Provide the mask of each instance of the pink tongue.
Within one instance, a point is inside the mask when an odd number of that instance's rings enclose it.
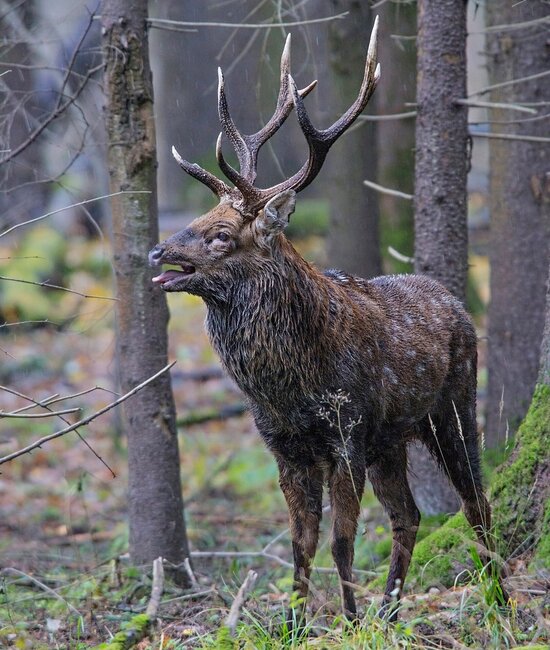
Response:
[[[167,270],[159,275],[152,278],[152,283],[163,283],[177,276],[182,274],[181,272],[173,270]]]

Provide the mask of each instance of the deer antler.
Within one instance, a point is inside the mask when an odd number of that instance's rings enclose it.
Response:
[[[218,68],[218,111],[222,129],[217,141],[216,156],[221,171],[236,186],[232,189],[224,182],[196,164],[192,164],[182,159],[173,147],[173,155],[184,170],[210,188],[222,200],[236,200],[249,213],[253,214],[277,194],[290,188],[298,192],[310,184],[319,172],[331,146],[351,125],[364,109],[374,91],[380,76],[380,66],[376,62],[378,16],[374,22],[368,49],[363,81],[357,99],[339,120],[325,130],[318,130],[312,124],[307,113],[303,100],[318,83],[313,82],[299,91],[290,74],[290,48],[291,38],[289,33],[281,56],[280,75],[280,88],[275,112],[266,125],[256,133],[247,135],[239,132],[230,115],[227,102],[223,72]],[[299,171],[290,178],[270,188],[261,189],[254,186],[257,173],[257,157],[260,149],[284,123],[295,106],[299,123],[309,146],[309,158]],[[223,157],[221,141],[223,132],[229,140],[237,155],[239,171],[235,170]]]

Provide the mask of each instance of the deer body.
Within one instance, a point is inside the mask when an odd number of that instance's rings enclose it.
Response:
[[[301,100],[315,85],[298,92],[289,74],[289,40],[281,61],[281,87],[276,113],[259,133],[242,137],[229,116],[220,72],[219,111],[224,131],[236,149],[241,171],[237,172],[224,161],[218,139],[218,163],[235,188],[175,155],[183,169],[208,186],[221,198],[218,206],[154,248],[150,254],[151,265],[176,264],[182,270],[168,270],[152,279],[166,291],[185,291],[201,296],[208,306],[207,332],[225,367],[248,398],[259,432],[277,460],[281,488],[288,504],[295,570],[295,590],[306,599],[311,564],[317,545],[324,484],[328,485],[332,512],[332,552],[340,577],[344,610],[352,618],[357,613],[352,586],[353,547],[366,475],[390,519],[394,538],[384,601],[401,592],[413,549],[420,517],[407,481],[407,443],[415,438],[424,442],[439,461],[463,500],[465,515],[486,546],[491,511],[481,489],[475,411],[476,389],[476,337],[473,325],[459,301],[437,282],[421,276],[387,276],[368,281],[337,271],[319,272],[299,256],[283,233],[295,206],[295,193],[310,183],[318,172],[331,144],[360,115],[378,80],[375,25],[359,98],[340,120],[324,132],[313,128]],[[291,179],[266,190],[254,187],[257,152],[286,118],[294,105],[310,148],[310,159]]]

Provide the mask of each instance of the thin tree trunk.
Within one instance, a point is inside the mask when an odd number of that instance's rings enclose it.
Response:
[[[331,177],[329,190],[331,215],[328,242],[328,259],[330,265],[363,277],[372,277],[382,273],[378,226],[378,198],[376,193],[362,184],[365,178],[373,178],[376,171],[376,145],[374,124],[367,123],[359,129],[348,134],[335,144],[331,159]],[[332,22],[329,31],[330,60],[335,94],[341,106],[349,106],[357,96],[362,77],[372,21],[371,13],[366,3],[360,0],[331,0],[333,13],[350,12],[346,19]],[[375,96],[369,105],[371,111],[376,100]]]
[[[465,300],[468,262],[467,211],[467,175],[468,141],[467,109],[454,101],[466,96],[466,2],[461,0],[418,0],[416,157],[415,166],[415,272],[428,275],[440,281],[461,300]],[[456,511],[458,500],[452,488],[424,447],[411,447],[411,474],[413,493],[420,509],[425,512]]]
[[[544,321],[546,272],[548,267],[550,230],[550,147],[546,144],[492,139],[490,143],[490,190],[491,230],[490,253],[491,277],[491,300],[488,313],[489,321],[488,391],[486,441],[489,447],[496,447],[513,433],[524,416],[530,403],[539,367],[539,353]],[[547,25],[490,33],[487,38],[489,84],[494,84],[547,71],[550,63]],[[511,0],[493,1],[487,4],[487,25],[531,21],[548,15],[548,3],[537,0],[522,4]],[[548,136],[549,120],[517,119],[534,117],[503,110],[490,110],[490,118],[495,121],[492,131],[533,136]],[[491,101],[504,103],[537,102],[547,98],[548,78],[541,78],[496,89],[491,93]],[[539,107],[540,114],[547,113],[547,107]]]
[[[112,198],[114,263],[117,291],[118,346],[122,390],[126,391],[163,367],[167,361],[167,336],[168,311],[164,293],[153,288],[151,271],[147,265],[147,252],[158,240],[156,185],[156,151],[151,74],[149,64],[146,24],[148,0],[104,0],[102,8],[103,52],[105,63],[104,83],[107,100],[106,112],[109,147],[108,159],[111,191],[141,191]],[[174,405],[169,376],[165,374],[136,397],[124,403],[124,415],[128,444],[129,482],[128,492],[131,560],[136,564],[150,563],[159,556],[179,565],[188,555],[179,469],[179,458]],[[187,582],[186,574],[182,571],[179,576],[181,583]]]

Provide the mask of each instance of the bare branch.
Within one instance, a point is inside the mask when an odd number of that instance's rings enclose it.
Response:
[[[523,135],[500,133],[478,132],[472,132],[469,134],[473,137],[477,137],[493,139],[511,140],[529,142],[550,143],[550,137],[535,136]]]
[[[519,104],[495,102],[486,102],[464,99],[457,99],[454,104],[465,105],[471,107],[502,109],[529,113],[533,114],[537,114],[537,110]]]
[[[165,19],[149,18],[147,22],[151,27],[165,30],[178,31],[187,28],[215,27],[237,29],[268,29],[280,27],[284,28],[291,27],[322,23],[345,18],[350,12],[345,12],[331,16],[308,20],[286,22],[258,23],[252,24],[217,22],[199,22],[177,21]]]
[[[412,200],[414,197],[414,195],[405,193],[400,191],[384,187],[378,184],[368,180],[364,180],[363,183],[368,187],[380,193],[408,200]]]
[[[381,121],[386,121],[404,119],[416,117],[417,113],[416,111],[408,111],[410,112],[405,112],[393,114],[379,115],[362,115],[357,119],[370,122]]]
[[[59,416],[80,411],[82,408],[77,407],[58,411],[50,411],[43,413],[37,413],[29,414],[31,413],[11,412],[5,412],[0,410],[0,418],[10,418],[33,419],[53,417]]]
[[[175,365],[175,361],[168,364],[162,369],[118,399],[92,414],[80,420],[74,424],[52,434],[45,436],[22,449],[0,458],[0,465],[40,447],[45,443],[62,436],[80,427],[88,424],[101,415],[122,403],[166,372]]]
[[[116,196],[126,194],[151,194],[149,190],[123,190],[86,200],[60,208],[35,218],[17,224],[0,233],[0,238],[21,227],[41,220],[63,211],[91,203],[99,200],[106,199]]]
[[[542,72],[527,76],[506,81],[497,83],[483,88],[482,89],[469,94],[468,97],[473,97],[477,95],[482,95],[487,93],[495,89],[505,87],[519,83],[525,82],[544,77],[550,75],[550,69]]]
[[[39,282],[3,276],[0,276],[0,280],[16,282],[55,289],[60,290],[81,296],[85,298],[90,298],[104,300],[115,301],[119,300],[117,298],[106,296],[102,296],[87,294],[82,293],[75,290],[57,285],[51,284],[45,281],[43,282]]]
[[[414,258],[412,257],[407,256],[401,253],[392,247],[393,246],[388,246],[387,250],[390,255],[399,261],[406,263],[414,263]]]
[[[494,25],[490,26],[478,31],[470,32],[470,34],[479,34],[510,31],[515,30],[528,28],[546,24],[550,24],[550,16],[544,16],[541,18],[535,19],[528,21],[508,24]]]
[[[9,153],[5,158],[0,161],[0,165],[12,160],[34,142],[49,125],[64,113],[67,108],[74,104],[86,86],[88,81],[95,73],[103,68],[103,63],[92,68],[87,72],[79,86],[73,94],[68,97],[64,103],[58,104],[54,110],[42,121],[28,137],[28,138]]]

